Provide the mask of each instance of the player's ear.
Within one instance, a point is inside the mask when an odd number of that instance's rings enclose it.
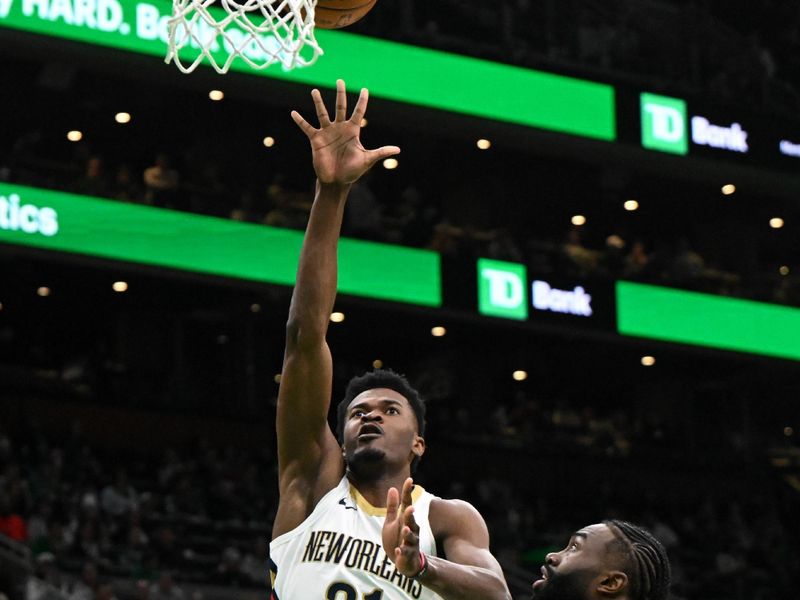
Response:
[[[426,447],[424,438],[416,434],[414,440],[412,447],[412,452],[416,457],[420,457],[424,454]]]
[[[628,577],[624,572],[618,571],[609,571],[602,575],[597,586],[597,591],[602,597],[611,598],[620,596],[628,587]]]

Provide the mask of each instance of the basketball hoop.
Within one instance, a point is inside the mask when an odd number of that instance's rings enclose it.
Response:
[[[173,13],[168,22],[168,51],[165,62],[174,62],[183,73],[191,73],[205,58],[220,75],[226,73],[237,56],[254,69],[262,69],[279,62],[285,70],[312,65],[323,52],[316,41],[314,33],[314,19],[317,0],[173,0]]]

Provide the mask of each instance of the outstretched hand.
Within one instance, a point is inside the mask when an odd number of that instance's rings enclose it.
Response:
[[[408,577],[415,577],[421,571],[419,541],[419,527],[414,518],[411,493],[414,486],[412,478],[407,478],[403,485],[402,494],[395,488],[390,488],[387,495],[387,513],[382,532],[382,540],[385,553],[394,563],[398,572]]]
[[[396,146],[386,146],[373,150],[366,150],[359,139],[361,124],[367,109],[368,99],[368,90],[362,89],[357,103],[351,117],[347,120],[347,99],[345,85],[342,80],[337,80],[336,110],[334,120],[331,120],[319,90],[315,89],[311,92],[320,126],[314,129],[297,111],[292,111],[291,116],[311,142],[314,168],[320,184],[351,184],[357,180],[378,161],[399,153],[400,149]]]

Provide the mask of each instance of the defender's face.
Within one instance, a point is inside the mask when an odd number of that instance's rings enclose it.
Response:
[[[606,570],[606,545],[614,539],[613,533],[605,524],[596,524],[583,528],[572,535],[566,547],[561,551],[548,554],[542,570],[542,578],[534,582],[532,600],[587,600],[593,597],[593,591],[601,581]]]
[[[392,464],[410,463],[414,456],[420,456],[424,451],[424,441],[417,434],[418,426],[415,414],[407,399],[396,391],[386,388],[376,388],[361,393],[351,401],[345,414],[344,439],[344,453],[346,462],[350,464],[362,458],[382,459]]]

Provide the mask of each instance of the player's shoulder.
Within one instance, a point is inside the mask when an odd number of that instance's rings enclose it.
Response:
[[[468,502],[460,499],[445,499],[436,497],[432,500],[429,511],[429,519],[435,538],[465,528],[474,527],[485,528],[485,521],[476,508]]]

